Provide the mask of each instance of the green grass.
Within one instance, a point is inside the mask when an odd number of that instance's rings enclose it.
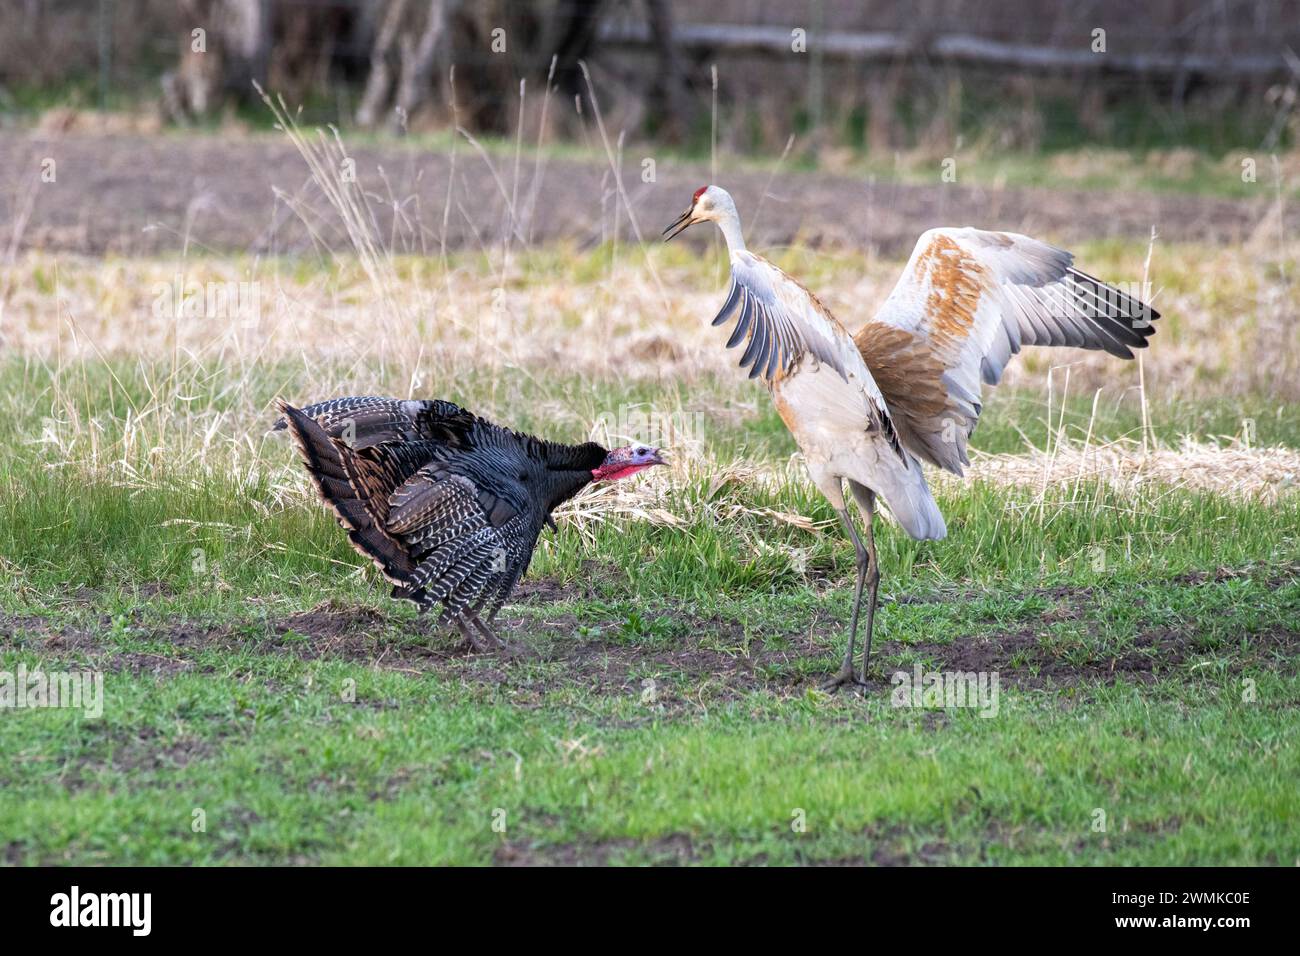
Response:
[[[0,671],[98,669],[106,674],[103,718],[50,709],[0,711],[0,850],[13,863],[906,862],[1128,864],[1292,864],[1300,854],[1295,657],[1300,637],[1300,495],[1269,506],[1159,487],[1124,493],[1092,483],[1069,495],[977,485],[943,492],[951,538],[921,546],[886,525],[878,533],[884,577],[870,692],[829,698],[814,689],[843,650],[852,554],[837,531],[801,529],[768,517],[767,510],[833,521],[829,508],[803,480],[715,487],[707,467],[685,476],[659,505],[683,519],[678,528],[622,519],[546,534],[530,575],[551,589],[504,614],[514,657],[461,656],[407,606],[394,604],[322,510],[286,489],[305,485],[284,442],[260,440],[261,409],[277,390],[310,389],[289,366],[259,365],[232,390],[230,370],[206,366],[183,387],[189,412],[128,427],[127,416],[147,407],[161,375],[150,362],[85,363],[55,379],[44,367],[12,359],[1,367],[0,476]],[[766,403],[728,410],[731,385],[538,380],[523,375],[508,389],[468,374],[456,396],[558,437],[580,437],[586,415],[624,400],[703,410],[703,461],[781,462],[793,448]],[[998,713],[891,707],[889,674],[914,667],[998,670],[1002,681]],[[1045,435],[1044,411],[1031,395],[1003,393],[991,401],[976,444],[1011,452]],[[1172,404],[1155,416],[1166,437],[1234,431],[1242,409],[1226,400]],[[1134,430],[1137,410],[1124,401],[1094,421],[1096,441]],[[1297,443],[1295,406],[1259,423],[1259,441]],[[206,451],[196,435],[216,424]]]
[[[275,657],[214,661],[218,670],[160,681],[112,675],[113,711],[93,725],[59,711],[36,711],[0,724],[7,760],[0,823],[10,857],[27,862],[149,863],[296,862],[435,864],[491,862],[495,855],[634,862],[674,859],[685,836],[692,860],[790,862],[860,858],[1007,863],[1293,863],[1299,798],[1293,784],[1300,766],[1285,714],[1300,695],[1295,678],[1271,678],[1260,685],[1261,703],[1243,705],[1231,684],[1203,686],[1191,700],[1152,700],[1133,686],[1110,687],[1085,706],[1062,708],[1049,696],[1009,694],[999,720],[955,710],[939,730],[914,711],[890,708],[882,694],[868,700],[752,697],[678,721],[645,713],[635,725],[620,714],[637,705],[521,708],[504,699],[475,700],[453,684],[336,665],[288,666]],[[333,688],[355,678],[357,702],[345,702]],[[1106,831],[1093,830],[1099,809],[1106,814]],[[194,832],[195,811],[202,811],[205,830]],[[806,830],[791,829],[802,810]]]
[[[493,661],[454,662],[447,671],[414,674],[330,656],[302,659],[283,647],[311,643],[290,633],[279,643],[251,610],[225,609],[242,627],[235,644],[199,641],[178,647],[156,631],[180,615],[138,600],[97,637],[97,650],[122,666],[105,677],[110,705],[99,722],[54,710],[18,712],[0,724],[6,799],[0,810],[8,857],[23,862],[176,863],[484,863],[499,859],[611,861],[786,862],[849,859],[920,862],[1176,864],[1294,862],[1297,758],[1291,726],[1300,686],[1286,660],[1243,662],[1253,638],[1300,612],[1297,584],[1273,588],[1260,578],[1204,590],[1170,584],[1108,587],[1084,618],[1114,627],[1097,645],[1120,640],[1134,623],[1218,621],[1194,657],[1156,683],[1004,692],[998,717],[892,708],[883,686],[865,698],[830,698],[798,688],[726,692],[664,667],[652,672],[666,689],[660,701],[646,702],[641,681],[575,684],[549,665],[515,661],[504,684],[486,682]],[[883,641],[990,630],[1041,617],[1045,597],[1012,600],[999,589],[970,603],[888,606]],[[718,614],[749,616],[758,631],[782,632],[821,600],[788,596],[717,601]],[[0,662],[5,669],[51,660],[39,634],[20,630]],[[412,640],[398,615],[375,635],[376,648]],[[187,670],[159,678],[148,672],[151,660],[184,660]],[[60,616],[74,634],[95,619],[85,608]],[[672,645],[682,635],[623,637]],[[1254,700],[1242,700],[1245,674],[1256,681]],[[597,617],[611,613],[598,603],[578,609]],[[910,667],[906,655],[889,654],[891,665]],[[1098,810],[1105,812],[1106,831],[1093,830]],[[194,832],[195,811],[203,811],[205,830]],[[807,830],[790,827],[801,810]]]

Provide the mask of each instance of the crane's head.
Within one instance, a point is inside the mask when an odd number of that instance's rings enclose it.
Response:
[[[593,481],[608,481],[627,477],[652,466],[666,464],[659,449],[641,445],[632,445],[615,449],[609,452],[601,465],[592,471]]]
[[[693,195],[690,207],[676,220],[664,230],[664,240],[669,241],[690,226],[700,222],[711,221],[720,221],[728,217],[737,217],[736,207],[729,193],[719,186],[709,185],[697,189]]]

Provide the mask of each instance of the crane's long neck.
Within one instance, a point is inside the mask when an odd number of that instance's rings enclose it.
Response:
[[[727,244],[730,253],[734,253],[747,250],[743,237],[739,215],[733,211],[727,211],[716,219],[717,224],[721,231]]]

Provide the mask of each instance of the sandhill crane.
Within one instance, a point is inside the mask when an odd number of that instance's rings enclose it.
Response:
[[[424,612],[440,602],[443,620],[455,625],[467,643],[477,651],[499,642],[489,626],[528,566],[543,525],[555,526],[550,513],[593,481],[618,480],[664,462],[657,448],[628,446],[609,451],[593,442],[573,446],[545,441],[497,426],[445,400],[419,401],[367,396],[332,399],[298,409],[281,400],[275,430],[287,428],[321,498],[334,512],[356,550],[371,559],[393,586],[393,597],[414,600]]]
[[[880,497],[906,532],[918,540],[944,539],[947,527],[922,474],[921,460],[961,475],[967,456],[967,442],[981,411],[981,383],[996,385],[1009,359],[1025,345],[1072,346],[1133,358],[1130,348],[1144,348],[1159,315],[1142,301],[1073,268],[1071,254],[1023,235],[966,228],[940,228],[923,232],[898,282],[878,314],[853,337],[808,289],[765,259],[747,250],[734,200],[723,188],[709,185],[696,191],[686,212],[664,230],[665,242],[699,221],[716,223],[728,244],[731,287],[713,326],[738,318],[725,347],[746,346],[739,362],[767,384],[777,409],[801,449],[811,480],[832,505],[856,550],[857,578],[847,647],[839,672],[822,686],[827,690],[866,683],[879,581],[873,527],[876,498]],[[861,677],[854,672],[854,653],[864,586],[869,592]],[[845,503],[845,484],[866,526],[864,547]]]

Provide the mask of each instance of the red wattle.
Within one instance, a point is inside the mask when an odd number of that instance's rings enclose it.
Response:
[[[617,480],[631,475],[645,469],[649,465],[642,464],[618,467],[606,473],[603,466],[592,471],[593,480],[598,481],[604,480],[608,481]]]

